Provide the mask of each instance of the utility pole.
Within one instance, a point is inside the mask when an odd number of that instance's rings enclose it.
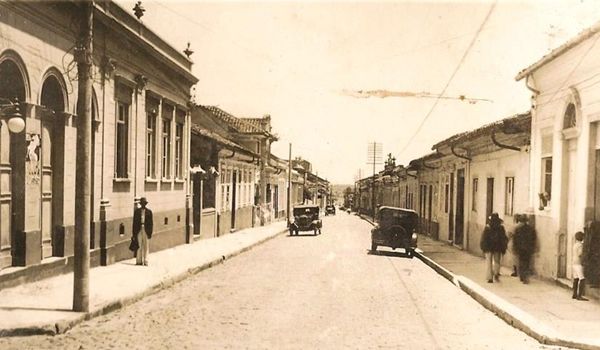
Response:
[[[78,73],[77,135],[76,166],[76,180],[75,197],[77,205],[75,207],[74,267],[73,302],[73,311],[84,312],[89,312],[90,229],[91,217],[91,153],[92,103],[92,58],[93,22],[94,0],[87,0],[75,4],[81,12],[80,19],[80,32],[75,51],[75,59],[77,63]]]
[[[290,225],[290,221],[291,201],[291,197],[292,181],[291,183],[292,175],[292,145],[293,144],[289,143],[288,167],[288,178],[287,199],[287,224],[288,228]]]
[[[371,210],[372,218],[375,219],[376,210],[375,205],[376,207],[375,198],[375,179],[376,165],[382,163],[382,147],[381,143],[378,143],[374,141],[368,144],[368,159],[367,164],[372,165],[373,169],[372,181],[371,186]]]

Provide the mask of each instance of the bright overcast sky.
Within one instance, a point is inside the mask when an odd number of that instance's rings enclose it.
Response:
[[[517,73],[582,30],[600,20],[600,7],[596,1],[565,1],[529,1],[501,2],[496,5],[479,35],[478,30],[492,6],[492,2],[371,2],[218,2],[142,1],[146,11],[142,21],[172,45],[183,50],[189,40],[193,51],[193,72],[200,80],[196,88],[196,102],[205,105],[216,105],[238,117],[255,117],[270,113],[274,129],[281,139],[273,145],[272,153],[287,159],[289,142],[293,144],[293,155],[309,159],[317,173],[335,183],[353,183],[361,167],[363,175],[373,171],[366,163],[368,141],[382,142],[384,154],[391,153],[403,164],[428,153],[433,144],[449,136],[528,110],[531,93],[513,79]],[[342,94],[344,90],[385,90],[440,94],[458,68],[444,95],[492,100],[473,103],[457,100],[441,100],[414,137],[415,132],[437,100],[429,98],[357,98]],[[135,2],[118,0],[125,8],[131,9]],[[475,37],[477,38],[460,66],[459,62]]]

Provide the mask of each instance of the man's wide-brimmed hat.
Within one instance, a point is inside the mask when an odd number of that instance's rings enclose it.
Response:
[[[148,202],[147,198],[145,197],[141,197],[139,201],[141,203],[147,204]]]

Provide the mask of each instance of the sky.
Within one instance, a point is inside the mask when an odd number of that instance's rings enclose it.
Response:
[[[531,96],[523,81],[515,82],[516,74],[600,19],[599,1],[459,1],[363,1],[359,2],[277,1],[218,1],[142,1],[145,13],[141,21],[176,48],[185,49],[189,41],[192,50],[193,72],[199,80],[194,92],[196,104],[217,106],[238,117],[258,117],[271,114],[273,129],[280,139],[272,145],[272,153],[286,159],[290,142],[293,157],[300,156],[312,162],[314,172],[333,183],[350,184],[361,174],[363,178],[372,174],[372,166],[367,165],[367,149],[370,142],[380,142],[384,159],[390,152],[400,165],[431,152],[432,145],[452,135],[526,111],[530,108]],[[457,97],[462,95],[475,101],[418,97],[360,98],[351,91],[385,90]],[[134,1],[116,0],[126,9],[133,9]]]

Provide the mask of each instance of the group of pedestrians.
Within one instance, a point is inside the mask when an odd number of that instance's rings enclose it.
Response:
[[[484,252],[486,261],[486,277],[488,283],[499,282],[500,274],[501,259],[508,249],[509,237],[506,233],[502,220],[497,213],[493,213],[488,217],[488,222],[483,232],[480,243],[480,248]],[[523,283],[527,284],[531,271],[532,257],[536,250],[536,233],[533,227],[529,223],[528,216],[524,214],[515,214],[516,225],[513,233],[510,238],[512,242],[512,253],[515,258],[512,276],[518,276]],[[583,244],[584,235],[583,232],[576,232],[573,247],[573,262],[572,266],[573,284],[573,299],[582,300],[588,300],[583,296],[585,287],[585,278],[582,264]]]

